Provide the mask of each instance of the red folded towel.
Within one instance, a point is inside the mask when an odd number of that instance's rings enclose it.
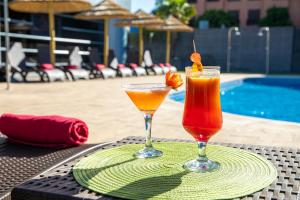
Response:
[[[0,132],[8,137],[10,141],[34,146],[56,148],[63,148],[72,146],[76,146],[82,144],[86,142],[88,137],[88,128],[85,122],[75,118],[70,118],[59,116],[41,116],[23,115],[7,114],[3,114],[0,118]]]

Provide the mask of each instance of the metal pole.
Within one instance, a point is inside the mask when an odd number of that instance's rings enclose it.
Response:
[[[139,26],[139,65],[142,65],[143,59],[144,44],[143,37],[143,27],[141,26]]]
[[[166,36],[166,63],[170,63],[170,49],[171,43],[170,45],[171,41],[171,33],[172,32],[168,31],[166,33],[167,38]]]
[[[270,32],[269,28],[266,28],[266,34],[267,32],[266,37],[266,74],[269,74],[270,70]]]
[[[232,45],[231,47],[232,39],[232,32],[235,31],[235,32],[240,34],[239,29],[238,27],[232,27],[228,29],[228,33],[227,38],[228,38],[227,43],[227,66],[226,71],[229,72],[230,72],[231,62],[231,53]]]
[[[55,67],[55,56],[54,52],[56,48],[55,37],[55,19],[54,14],[53,1],[50,1],[48,4],[48,11],[49,23],[49,27],[50,43],[50,58],[51,62]]]
[[[104,19],[104,47],[103,52],[104,50],[103,54],[104,58],[103,56],[104,65],[107,66],[108,66],[108,62],[109,50],[109,19],[105,18],[107,19]]]
[[[231,28],[230,27],[228,31],[228,35],[227,38],[228,36],[227,45],[227,72],[230,72],[230,66],[231,62],[230,64],[231,54],[231,33],[233,29]]]
[[[8,1],[6,0],[4,0],[4,21],[5,39],[6,53],[6,81],[7,85],[6,89],[8,90],[10,89],[11,73],[10,75],[11,69],[11,68],[8,57],[8,53],[10,46],[10,39],[8,33],[9,35],[9,22],[8,15],[9,17],[8,8]]]
[[[260,29],[258,33],[259,36],[263,36],[265,30],[266,34],[266,43],[265,50],[266,54],[265,59],[265,73],[268,74],[269,74],[270,70],[270,31],[269,27],[264,27],[260,28]]]

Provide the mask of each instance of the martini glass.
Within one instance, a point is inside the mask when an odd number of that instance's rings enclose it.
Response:
[[[155,112],[159,107],[169,92],[171,88],[164,84],[156,83],[148,83],[144,84],[128,84],[123,86],[124,90],[135,105],[144,115],[145,122],[146,136],[145,147],[134,154],[138,158],[146,158],[159,157],[163,155],[163,153],[153,147],[151,137],[151,133],[152,119]]]
[[[210,160],[206,155],[206,148],[208,140],[222,128],[222,113],[220,99],[220,67],[204,67],[203,72],[193,72],[192,67],[186,67],[186,91],[184,112],[183,119],[183,126],[187,132],[193,136],[197,142],[198,150],[198,154],[197,158],[184,164],[184,168],[190,171],[199,172],[206,172],[215,170],[220,167],[220,163]]]

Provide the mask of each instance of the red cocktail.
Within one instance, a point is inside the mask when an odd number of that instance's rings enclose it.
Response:
[[[222,125],[222,113],[220,99],[220,67],[206,67],[201,71],[193,72],[191,67],[186,67],[186,91],[184,112],[183,119],[183,125],[186,131],[190,133],[198,142],[199,154],[198,159],[187,162],[184,167],[192,171],[203,172],[210,171],[215,169],[219,167],[219,164],[210,160],[206,157],[205,150],[206,145],[211,136],[215,134],[221,129]]]

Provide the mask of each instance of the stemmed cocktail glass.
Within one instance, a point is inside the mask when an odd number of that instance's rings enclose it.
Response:
[[[185,169],[196,172],[205,172],[214,170],[219,168],[220,164],[219,163],[208,159],[206,155],[206,148],[208,140],[222,128],[222,115],[220,99],[220,67],[204,67],[202,71],[193,71],[191,67],[186,67],[186,91],[184,112],[183,119],[183,125],[186,131],[190,133],[196,140],[198,145],[198,157],[194,160],[189,161],[183,165]]]
[[[135,156],[139,158],[146,158],[157,157],[162,156],[163,153],[153,147],[151,137],[151,131],[152,119],[155,112],[161,104],[171,89],[171,88],[163,84],[157,83],[152,84],[128,84],[123,86],[124,90],[138,109],[144,113],[145,124],[146,132],[146,140],[144,148],[135,153]]]

